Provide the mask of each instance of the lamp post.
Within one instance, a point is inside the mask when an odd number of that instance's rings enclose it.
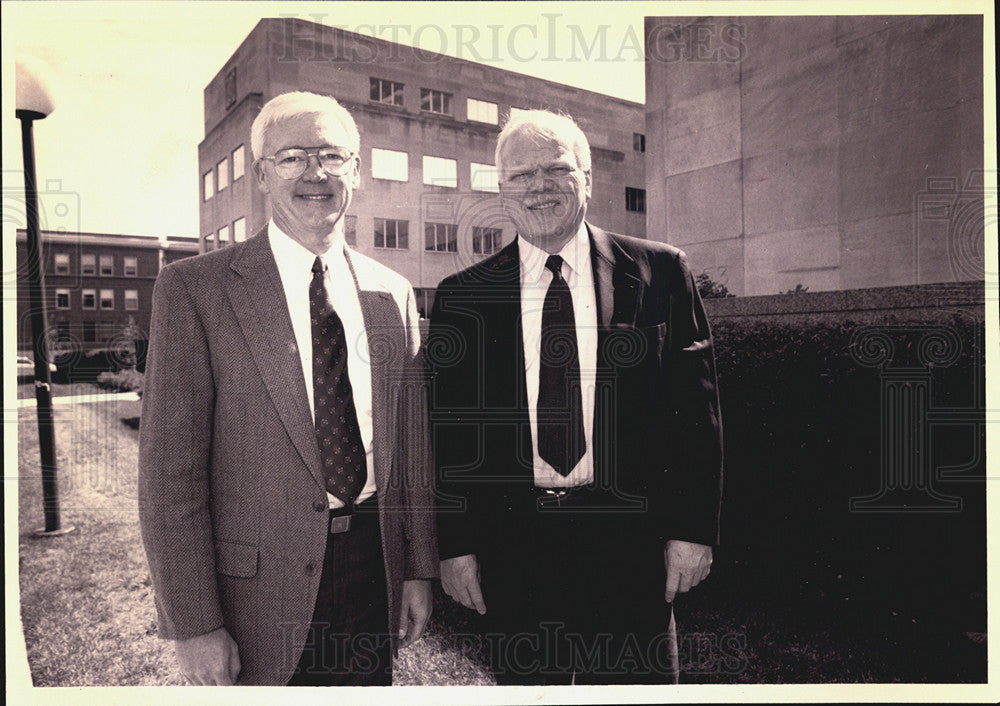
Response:
[[[39,223],[38,196],[34,156],[33,121],[44,119],[54,108],[53,100],[41,76],[39,67],[32,66],[28,59],[16,63],[16,116],[21,122],[26,214],[27,218],[27,272],[29,288],[29,304],[34,363],[34,380],[36,397],[45,526],[35,531],[35,536],[49,537],[62,535],[74,531],[74,526],[63,527],[60,522],[54,428],[51,398],[51,382],[47,341],[47,327]]]

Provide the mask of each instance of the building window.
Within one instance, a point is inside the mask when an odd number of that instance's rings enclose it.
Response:
[[[645,135],[638,133],[633,133],[633,150],[639,152],[645,152]]]
[[[203,200],[207,201],[214,195],[214,171],[209,171],[203,175]]]
[[[100,289],[100,308],[103,310],[110,310],[114,309],[114,289]]]
[[[70,289],[56,289],[56,309],[70,309]]]
[[[237,97],[236,72],[236,68],[234,67],[227,73],[224,86],[226,105],[227,110],[235,104]]]
[[[357,246],[357,216],[351,215],[345,216],[344,231],[345,240],[348,245],[353,246]]]
[[[433,223],[425,223],[425,248],[428,251],[447,252],[457,252],[457,225],[453,224]]]
[[[453,188],[457,188],[457,160],[428,156],[423,156],[423,184]]]
[[[494,165],[483,164],[472,162],[470,165],[470,179],[471,189],[476,191],[499,192],[499,177],[497,169]]]
[[[370,80],[370,100],[378,102],[399,106],[403,106],[403,90],[404,84],[388,80],[380,79],[372,77]]]
[[[626,187],[626,210],[634,212],[645,212],[645,190],[631,187]]]
[[[509,113],[508,118],[508,122],[520,117],[529,112],[530,110],[512,106]]]
[[[123,272],[125,277],[137,277],[137,257],[133,256],[125,256],[123,259]]]
[[[425,88],[421,88],[421,110],[424,111],[446,115],[452,115],[452,94],[450,93]]]
[[[101,255],[99,260],[100,264],[100,276],[114,276],[114,257],[111,255]]]
[[[95,322],[89,321],[87,322],[83,322],[83,342],[96,342],[96,327]]]
[[[217,175],[217,191],[220,192],[227,188],[229,182],[228,157],[219,162],[216,167]]]
[[[71,338],[70,333],[70,326],[69,322],[63,321],[57,323],[57,342],[69,342]]]
[[[244,217],[240,217],[233,222],[233,242],[236,243],[245,241],[246,237],[246,223]]]
[[[229,237],[229,226],[227,225],[221,227],[218,232],[218,236],[217,247],[221,249],[222,248],[228,245]]]
[[[498,105],[495,103],[469,98],[467,101],[467,119],[471,121],[476,121],[496,125],[498,124]]]
[[[488,255],[499,251],[502,245],[502,229],[475,226],[473,229],[473,253],[478,254]]]
[[[204,242],[204,251],[210,251],[215,249],[215,242],[214,244],[215,237],[215,233],[213,232],[204,236],[203,240]]]
[[[94,254],[81,254],[81,274],[84,275],[94,276],[96,273],[96,258]]]
[[[374,218],[374,244],[376,248],[399,249],[408,249],[408,221],[404,220],[399,220],[379,218]]]
[[[96,310],[96,289],[84,289],[82,292],[82,309],[87,310]]]
[[[124,295],[125,310],[132,311],[138,310],[138,290],[131,289],[133,290],[125,290]]]
[[[233,172],[232,177],[232,181],[235,182],[239,179],[244,176],[245,170],[245,152],[244,145],[241,145],[232,152],[232,166]]]
[[[55,274],[60,275],[70,275],[70,255],[67,253],[55,253],[54,260]]]
[[[404,182],[408,180],[408,154],[404,152],[383,149],[373,148],[371,161],[373,178],[385,179]]]

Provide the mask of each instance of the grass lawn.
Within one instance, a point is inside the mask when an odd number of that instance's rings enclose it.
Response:
[[[114,401],[54,406],[62,523],[77,527],[74,533],[56,538],[35,538],[31,532],[44,525],[35,407],[18,410],[20,584],[23,628],[33,683],[38,686],[183,685],[170,642],[157,638],[153,594],[138,527],[136,478],[138,433],[120,420],[138,415],[138,403]],[[463,609],[447,598],[436,585],[434,618],[423,640],[401,652],[395,667],[395,683],[408,685],[493,684],[484,655],[454,636],[456,632],[465,633]],[[104,393],[93,386],[81,383],[53,386],[53,396]],[[33,396],[31,385],[20,385],[19,398]]]
[[[138,402],[112,401],[54,406],[63,524],[76,526],[76,532],[59,538],[34,538],[31,531],[43,525],[36,419],[33,405],[18,410],[19,468],[19,560],[22,621],[32,679],[36,685],[61,686],[182,684],[170,643],[157,638],[152,590],[138,528],[136,502],[137,433],[121,420],[138,415]],[[945,633],[923,630],[923,616],[852,602],[850,587],[799,596],[773,596],[747,582],[746,568],[727,561],[724,548],[719,551],[713,576],[693,593],[678,600],[677,614],[681,637],[682,682],[691,683],[973,682],[985,679],[986,636],[965,636],[960,625]],[[474,685],[494,683],[477,639],[473,614],[445,597],[435,585],[435,614],[423,640],[400,653],[395,669],[395,683],[405,685]],[[55,395],[94,393],[97,387],[56,385]]]

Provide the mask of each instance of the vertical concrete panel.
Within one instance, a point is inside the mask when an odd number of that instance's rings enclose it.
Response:
[[[744,232],[749,235],[787,231],[836,223],[838,214],[838,196],[837,147],[820,144],[797,149],[777,150],[759,156],[745,158],[743,174]]]
[[[647,95],[646,131],[647,137],[647,236],[686,248],[693,259],[694,270],[706,266],[697,260],[704,248],[693,248],[692,244],[712,242],[712,267],[725,269],[727,276],[737,273],[731,291],[742,291],[742,261],[719,262],[719,254],[742,259],[742,246],[737,242],[742,233],[740,170],[739,89],[742,28],[738,18],[724,17],[700,18],[647,18],[645,23]],[[733,243],[719,244],[729,238],[736,239]]]
[[[725,286],[730,294],[741,295],[745,293],[744,270],[744,239],[732,238],[714,242],[690,243],[681,248],[687,256],[690,268],[695,276],[705,272],[714,281]]]
[[[913,223],[911,214],[908,212],[894,215],[882,215],[841,224],[841,275],[842,287],[846,289],[866,287],[879,282],[890,284],[913,283]]]
[[[741,168],[739,160],[669,177],[666,181],[667,242],[681,247],[697,242],[717,241],[729,238],[739,238],[743,231],[742,219]]]
[[[744,293],[748,295],[769,294],[793,289],[800,284],[814,291],[836,289],[840,288],[840,235],[838,225],[833,225],[783,232],[768,232],[757,236],[748,235],[744,240],[746,267]]]

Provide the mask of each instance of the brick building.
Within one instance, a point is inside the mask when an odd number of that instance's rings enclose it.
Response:
[[[645,235],[644,111],[641,104],[289,17],[261,20],[204,90],[205,136],[199,147],[200,248],[209,250],[251,237],[269,220],[265,200],[254,184],[249,126],[266,100],[294,89],[333,95],[353,113],[361,134],[362,183],[354,198],[345,224],[348,243],[406,276],[417,291],[421,310],[429,311],[434,289],[442,278],[492,253],[513,239],[513,227],[499,209],[494,161],[495,139],[506,117],[518,109],[543,108],[569,113],[580,123],[592,147],[594,184],[589,216],[604,228],[641,237]]]
[[[42,231],[41,235],[47,316],[50,338],[62,350],[86,351],[106,347],[123,334],[131,317],[138,338],[145,339],[148,334],[153,286],[160,269],[166,264],[198,253],[197,239],[172,237],[161,240],[152,237]],[[17,339],[19,351],[32,351],[27,272],[27,242],[25,230],[17,230],[17,267],[18,303]]]

